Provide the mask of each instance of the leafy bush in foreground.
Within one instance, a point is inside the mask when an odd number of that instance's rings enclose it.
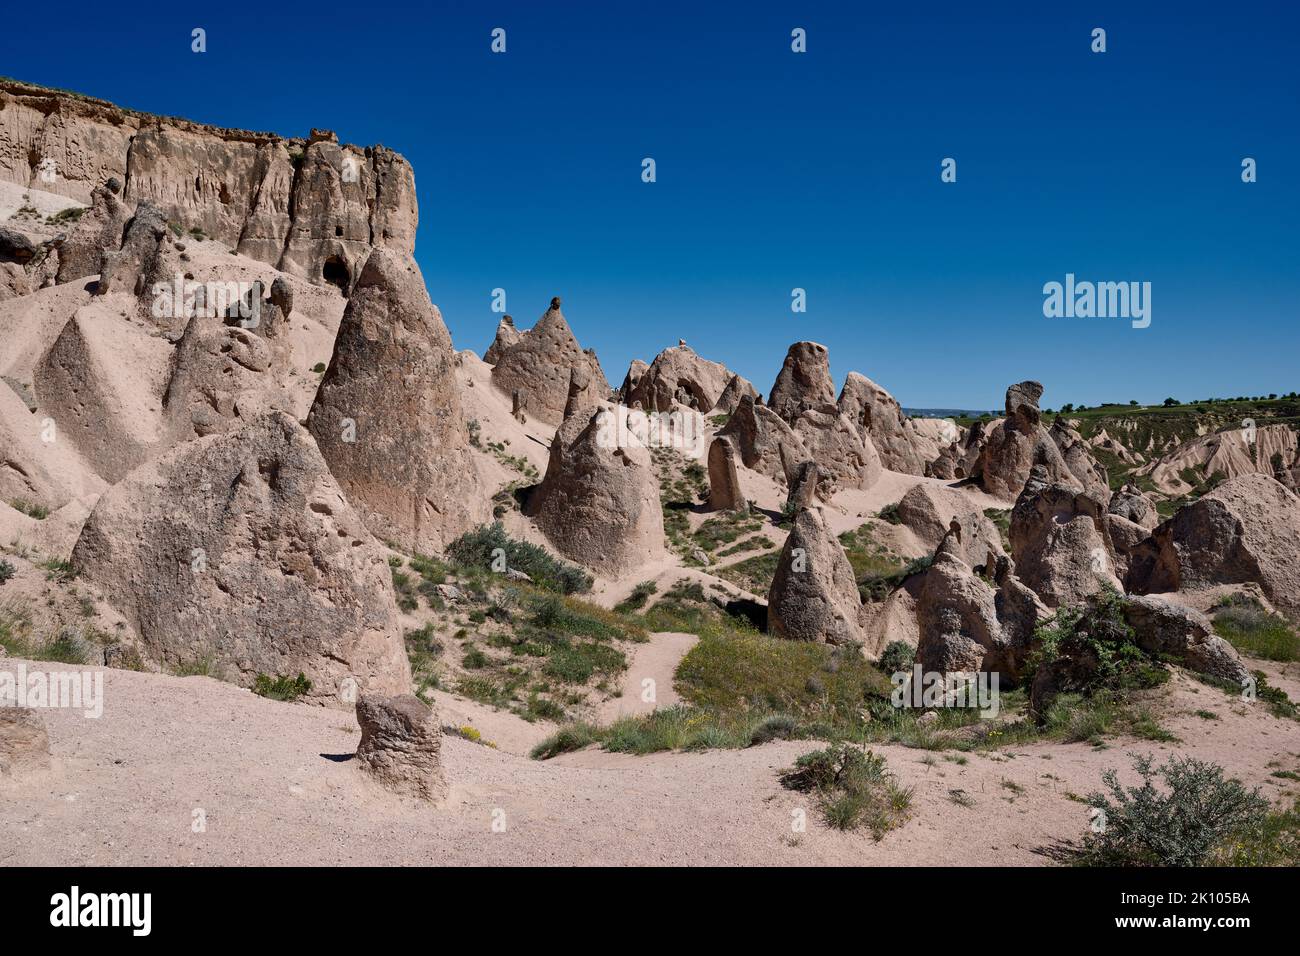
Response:
[[[581,593],[590,590],[594,578],[580,568],[562,561],[540,546],[511,538],[499,522],[465,533],[447,548],[447,557],[455,564],[484,571],[492,569],[495,560],[504,555],[507,568],[524,572],[540,587],[563,594]]]

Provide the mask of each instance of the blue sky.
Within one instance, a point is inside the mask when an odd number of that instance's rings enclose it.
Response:
[[[999,407],[1007,383],[1033,377],[1046,383],[1045,405],[1282,392],[1300,388],[1300,310],[1299,13],[1283,4],[1114,3],[872,4],[535,3],[316,4],[308,11],[267,4],[138,4],[122,17],[61,4],[58,17],[32,17],[0,34],[0,73],[96,95],[136,109],[294,136],[322,126],[357,144],[385,143],[413,162],[421,207],[417,258],[457,345],[483,351],[495,331],[490,291],[501,286],[518,325],[529,327],[556,293],[581,344],[595,348],[615,385],[628,365],[684,338],[702,355],[725,362],[767,391],[791,342],[808,338],[828,345],[837,385],[855,368],[889,388],[906,406]],[[1044,318],[1042,285],[1070,272],[1085,280],[1152,282],[1152,326],[1138,331],[1123,319]],[[207,30],[208,53],[190,52],[190,29]],[[808,53],[790,52],[792,28],[807,29]],[[791,313],[791,288],[807,289],[808,312]],[[492,28],[507,30],[507,53],[489,52]],[[1242,184],[1240,162],[1255,157],[1259,182]],[[957,183],[940,182],[942,158],[957,159]],[[1090,52],[1090,31],[1107,29],[1107,53]],[[641,182],[641,160],[656,159],[657,183]]]

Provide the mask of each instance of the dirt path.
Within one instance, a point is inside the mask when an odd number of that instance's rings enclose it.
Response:
[[[611,722],[621,716],[647,714],[658,708],[667,708],[679,703],[680,699],[673,686],[673,678],[677,665],[698,640],[697,635],[669,632],[651,633],[649,643],[637,645],[622,680],[622,695],[604,702],[597,711],[597,719],[602,723]]]

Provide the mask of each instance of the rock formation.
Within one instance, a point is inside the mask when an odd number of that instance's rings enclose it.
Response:
[[[933,552],[947,535],[954,519],[959,522],[963,532],[959,541],[953,543],[960,545],[958,556],[971,567],[983,567],[1005,554],[998,527],[960,492],[930,483],[920,483],[909,489],[897,503],[896,513],[899,524],[909,529],[926,548]]]
[[[1154,529],[1160,521],[1155,502],[1135,485],[1129,483],[1113,493],[1108,506],[1109,513],[1124,518],[1145,529]]]
[[[1093,456],[1088,445],[1076,430],[1069,426],[1064,419],[1059,417],[1054,420],[1049,432],[1071,474],[1080,482],[1085,489],[1101,500],[1106,500],[1110,493],[1109,479],[1107,471]]]
[[[91,205],[58,248],[57,282],[61,284],[100,273],[104,251],[118,249],[122,244],[127,225],[133,213],[117,194],[121,185],[114,179],[95,187],[92,192]]]
[[[658,482],[648,449],[627,432],[620,443],[613,413],[604,407],[594,414],[575,415],[563,423],[553,439],[545,478],[528,501],[528,512],[560,554],[609,576],[617,576],[664,554],[664,529]]]
[[[1248,474],[1226,481],[1161,524],[1133,554],[1125,584],[1129,590],[1141,594],[1200,589],[1219,584],[1257,582],[1268,599],[1293,622],[1300,622],[1300,499],[1273,478],[1257,474]]]
[[[101,496],[72,551],[71,563],[84,578],[97,586],[137,633],[146,657],[167,670],[207,660],[228,677],[249,686],[259,674],[289,676],[303,673],[311,683],[308,701],[336,706],[346,705],[350,688],[394,694],[409,691],[410,677],[385,550],[371,537],[339,488],[310,435],[288,415],[273,413],[238,430],[189,441],[133,472]]]
[[[832,403],[806,408],[794,422],[794,434],[799,438],[809,457],[818,462],[822,481],[827,484],[829,493],[845,488],[858,489],[871,487],[880,477],[882,470],[880,459],[870,436],[861,432]]]
[[[977,477],[986,492],[1000,498],[1013,499],[1018,496],[1034,465],[1046,467],[1049,480],[1062,482],[1082,488],[1082,484],[1070,470],[1056,443],[1042,424],[1038,401],[1044,388],[1039,382],[1027,381],[1009,387],[1006,394],[1006,419],[990,428],[971,476]]]
[[[402,157],[381,146],[365,149],[337,145],[333,134],[315,130],[309,139],[284,139],[273,134],[224,129],[122,109],[104,101],[0,79],[0,179],[92,203],[94,189],[113,177],[122,184],[125,204],[151,203],[184,231],[197,230],[249,256],[315,282],[348,286],[372,246],[412,253],[418,217],[412,169]],[[42,179],[40,171],[51,164],[57,175],[52,183]]]
[[[740,487],[737,465],[738,455],[734,442],[729,436],[719,436],[714,439],[710,446],[708,456],[709,510],[748,511],[748,503]]]
[[[340,325],[331,359],[306,422],[333,474],[376,537],[425,554],[436,552],[467,530],[488,520],[487,498],[474,465],[454,374],[451,340],[438,311],[430,300],[417,264],[409,257],[386,249],[373,250],[358,279]]]
[[[714,412],[730,414],[737,408],[741,400],[747,397],[753,400],[758,400],[759,396],[753,385],[747,380],[737,374],[732,376],[714,406]]]
[[[618,391],[618,399],[620,403],[628,405],[632,404],[628,399],[637,386],[649,367],[645,362],[639,359],[633,359],[630,364],[624,380]]]
[[[667,412],[680,405],[702,412],[708,412],[716,406],[730,382],[736,376],[721,364],[703,359],[688,346],[683,344],[663,350],[639,376],[635,384],[623,399],[624,404],[633,405],[639,402],[643,410]]]
[[[805,341],[791,345],[769,397],[768,406],[781,418],[793,426],[801,414],[809,408],[835,403],[834,385],[830,374],[828,352],[824,345]]]
[[[838,540],[827,526],[818,507],[802,509],[796,517],[782,552],[768,595],[768,631],[773,637],[833,644],[864,645],[866,638],[861,621],[861,604],[853,569]]]
[[[362,732],[356,755],[360,767],[387,788],[399,794],[433,802],[446,796],[447,788],[440,761],[442,730],[436,710],[423,700],[411,694],[388,697],[377,694],[362,694],[356,704],[356,716]]]
[[[482,359],[489,364],[495,364],[506,350],[515,345],[521,340],[522,336],[519,330],[515,328],[512,317],[508,314],[503,316],[499,323],[494,340],[485,353]]]
[[[1200,612],[1156,597],[1138,596],[1125,599],[1124,618],[1133,629],[1136,642],[1147,652],[1159,657],[1176,659],[1191,670],[1242,686],[1250,675],[1232,645],[1215,634],[1211,620]]]
[[[591,375],[591,388],[603,398],[609,393],[609,386],[602,370],[594,355],[580,348],[560,309],[559,297],[552,299],[550,307],[533,328],[522,335],[521,340],[501,353],[492,371],[492,383],[508,396],[518,389],[528,394],[528,413],[532,418],[551,424],[561,424],[567,400],[570,382],[574,368]]]
[[[1157,489],[1171,495],[1184,495],[1195,489],[1182,478],[1189,471],[1207,477],[1217,474],[1224,478],[1234,478],[1242,475],[1256,473],[1274,477],[1295,490],[1293,474],[1300,463],[1300,435],[1287,424],[1273,424],[1250,428],[1236,428],[1204,435],[1182,444],[1140,469],[1137,474],[1148,475]]]
[[[769,477],[783,485],[788,483],[795,467],[810,457],[802,441],[790,426],[769,408],[746,396],[741,401],[717,435],[732,437],[735,441],[744,466]]]
[[[926,464],[935,456],[925,454],[933,448],[933,442],[922,438],[911,419],[904,415],[899,404],[889,392],[859,373],[849,372],[838,400],[839,410],[855,424],[865,436],[869,437],[878,453],[883,467],[892,471],[923,476]]]

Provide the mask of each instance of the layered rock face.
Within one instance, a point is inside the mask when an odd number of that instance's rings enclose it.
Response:
[[[244,254],[316,283],[330,282],[347,289],[372,246],[390,248],[409,254],[413,251],[418,216],[412,168],[401,156],[380,146],[366,149],[338,145],[332,133],[317,131],[307,140],[219,128],[125,110],[107,102],[0,80],[0,179],[92,203],[94,190],[112,177],[122,184],[125,204],[152,203],[184,230],[197,229]],[[81,260],[68,273],[85,267]]]
[[[492,371],[492,383],[508,396],[518,392],[527,397],[526,408],[530,416],[549,424],[561,424],[567,403],[570,383],[575,369],[590,376],[590,387],[603,398],[609,394],[609,386],[598,361],[593,353],[582,350],[563,316],[560,299],[552,298],[550,307],[533,328],[522,334],[520,341],[502,350]]]
[[[809,408],[835,403],[834,385],[830,374],[828,351],[822,344],[804,341],[791,345],[769,397],[768,406],[781,418],[793,426],[801,414]]]
[[[688,346],[683,344],[663,350],[640,375],[628,393],[622,397],[623,403],[633,407],[639,402],[643,410],[667,412],[679,404],[702,412],[708,412],[716,406],[735,375],[722,364],[703,359]],[[742,381],[740,389],[748,384]]]
[[[1206,477],[1218,473],[1225,478],[1234,478],[1244,474],[1259,473],[1274,477],[1296,491],[1295,476],[1300,465],[1300,435],[1286,424],[1260,426],[1254,429],[1239,428],[1205,435],[1185,443],[1140,470],[1139,474],[1148,474],[1158,489],[1179,496],[1193,489],[1181,476],[1190,468]]]
[[[376,694],[364,694],[357,700],[356,711],[361,737],[356,753],[359,765],[386,788],[403,795],[434,802],[446,796],[447,788],[440,761],[442,730],[436,710],[419,698],[410,694],[388,697]]]
[[[935,456],[926,454],[933,449],[933,442],[920,436],[910,418],[904,415],[898,402],[886,390],[857,372],[849,372],[838,400],[838,409],[871,439],[879,455],[882,466],[888,470],[916,475],[924,475],[926,464]]]
[[[774,637],[822,643],[864,645],[867,636],[861,621],[861,602],[853,569],[838,540],[827,526],[818,508],[809,506],[798,513],[781,554],[768,597],[768,631]]]
[[[1042,424],[1038,402],[1044,387],[1038,382],[1026,381],[1009,387],[1006,394],[1006,418],[988,431],[987,440],[981,449],[973,473],[987,493],[1006,499],[1017,498],[1033,466],[1040,465],[1047,469],[1049,480],[1062,482],[1081,488],[1083,484],[1070,469],[1057,444]]]
[[[238,683],[251,684],[257,675],[305,675],[312,683],[308,698],[313,703],[348,707],[350,689],[392,694],[409,692],[410,678],[385,550],[371,537],[330,474],[310,435],[288,415],[273,413],[237,430],[188,442],[133,472],[101,496],[75,545],[71,560],[79,573],[102,588],[105,596],[135,630],[149,659],[168,669],[209,659]]]
[[[390,250],[375,249],[366,262],[340,324],[331,359],[306,422],[332,472],[372,532],[382,540],[393,541],[410,550],[432,553],[488,518],[488,497],[475,468],[455,380],[451,340],[413,259]]]
[[[612,411],[603,408],[592,415],[580,414],[568,418],[554,436],[545,477],[528,502],[528,512],[558,551],[569,558],[613,578],[664,555],[664,532],[658,482],[649,451],[630,433],[620,445]]]
[[[1300,622],[1300,499],[1273,478],[1250,473],[1230,480],[1181,510],[1161,525],[1132,554],[1126,584],[1129,590],[1141,594],[1198,589],[1219,584],[1257,582],[1270,602],[1294,622]]]

